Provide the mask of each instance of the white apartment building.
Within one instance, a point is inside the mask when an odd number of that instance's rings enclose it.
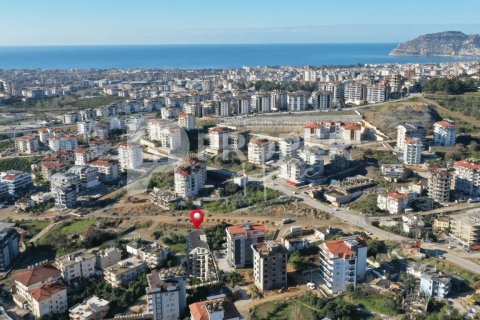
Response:
[[[309,94],[308,92],[300,91],[296,91],[298,92],[293,92],[288,94],[288,110],[293,112],[298,111],[303,111],[307,109],[308,103]]]
[[[362,125],[359,123],[328,122],[317,122],[306,122],[304,129],[304,136],[305,142],[319,143],[326,142],[321,140],[331,140],[332,142],[337,140],[346,143],[357,144],[361,142],[362,138]]]
[[[474,197],[480,196],[480,160],[466,160],[462,161],[458,161],[454,163],[454,168],[455,172],[454,177],[454,181],[455,191],[467,195]]]
[[[276,90],[271,92],[272,105],[272,109],[276,111],[280,111],[287,110],[288,108],[288,92],[286,91],[282,91]]]
[[[147,129],[150,140],[158,143],[158,147],[164,149],[169,152],[173,152],[177,151],[181,149],[183,143],[188,143],[187,139],[182,139],[182,135],[184,135],[183,129],[179,126],[172,125],[172,123],[162,120],[158,120],[154,119],[149,121],[148,124]],[[182,118],[186,123],[184,124],[191,126],[191,124],[187,123],[192,116],[187,115],[186,114],[187,118]],[[179,120],[180,123],[180,117]]]
[[[115,264],[122,260],[122,251],[119,249],[115,247],[109,247],[96,254],[96,268],[102,270]]]
[[[227,260],[230,266],[236,268],[243,268],[253,266],[253,251],[251,246],[257,243],[264,241],[266,236],[266,230],[264,225],[247,223],[240,225],[236,225],[226,228],[227,244]]]
[[[273,241],[267,241],[254,244],[252,244],[253,258],[254,283],[257,288],[262,291],[278,289],[287,287],[287,266],[288,250],[283,246]]]
[[[457,127],[453,121],[449,120],[445,120],[434,123],[434,144],[438,146],[454,146],[456,141]]]
[[[334,294],[344,292],[349,285],[356,286],[357,282],[363,279],[366,273],[367,259],[367,248],[362,239],[354,236],[331,241],[327,241],[320,245],[320,254],[321,270],[320,274],[324,281],[326,289],[330,294]]]
[[[202,301],[190,304],[189,307],[190,313],[191,315],[190,320],[239,320],[242,318],[235,305],[230,299],[225,296],[225,294],[221,294],[214,296],[209,296],[206,301]]]
[[[230,138],[230,134],[232,131],[231,129],[224,127],[218,127],[218,126],[209,129],[209,139],[210,143],[209,148],[217,152],[221,152],[225,150],[229,150],[230,148],[229,140]]]
[[[79,178],[76,175],[72,174],[55,173],[50,177],[51,187],[51,191],[54,195],[55,199],[55,207],[64,209],[68,208],[72,208],[76,206],[77,198],[79,190],[80,182]]]
[[[8,193],[13,196],[18,195],[29,188],[33,185],[32,178],[32,174],[19,171],[9,171],[5,172],[0,172],[0,183],[5,184],[8,189]]]
[[[115,288],[127,284],[141,274],[145,273],[146,267],[144,263],[140,261],[137,257],[132,257],[127,259],[119,261],[118,263],[104,269],[104,280],[111,286]]]
[[[187,250],[187,269],[190,275],[203,281],[210,281],[216,279],[217,275],[213,259],[207,240],[206,236],[204,232],[200,230],[196,230],[188,234],[186,238]]]
[[[78,147],[78,142],[76,137],[72,136],[53,136],[49,137],[48,142],[49,148],[53,151],[72,151],[76,148]]]
[[[86,252],[79,252],[56,258],[54,265],[61,271],[63,279],[67,282],[70,283],[75,280],[82,278],[89,278],[95,274],[96,257],[94,254]]]
[[[74,154],[75,161],[75,165],[86,165],[90,162],[95,158],[94,152],[89,148],[85,147],[79,147],[75,149]]]
[[[266,139],[252,139],[248,145],[248,161],[257,164],[263,164],[268,161],[273,157],[275,150],[275,141],[270,141]]]
[[[279,146],[280,154],[281,158],[296,156],[299,150],[303,149],[303,143],[302,138],[301,138],[297,136],[290,136],[283,139],[279,142]]]
[[[396,145],[398,150],[404,150],[405,142],[408,138],[419,138],[422,143],[424,147],[426,144],[426,136],[427,132],[426,128],[419,124],[406,123],[401,125],[397,126],[397,145]]]
[[[38,130],[39,138],[40,142],[44,144],[48,144],[48,140],[51,134],[50,129],[46,128],[42,128]]]
[[[21,153],[25,153],[30,154],[38,152],[39,148],[39,141],[37,137],[29,135],[25,136],[24,136],[17,138],[15,142],[16,150]]]
[[[346,103],[351,103],[357,105],[363,105],[366,98],[366,87],[364,84],[356,83],[350,83],[345,85],[344,92],[344,99]]]
[[[409,198],[408,194],[404,194],[396,192],[391,192],[384,194],[379,194],[377,197],[377,207],[381,210],[387,211],[391,214],[400,214],[405,212],[405,210],[408,206],[409,202]]]
[[[330,91],[317,91],[312,94],[312,103],[313,109],[318,110],[328,110],[332,108],[333,104],[333,93]]]
[[[283,159],[280,166],[280,178],[285,179],[289,184],[296,185],[303,183],[306,179],[305,175],[307,168],[306,163],[301,159],[293,157],[288,157]]]
[[[321,91],[332,92],[333,94],[333,103],[337,103],[337,104],[343,101],[344,101],[345,91],[345,85],[341,83],[329,82],[321,82],[318,87],[320,92]]]
[[[121,143],[118,148],[118,156],[119,160],[120,168],[123,172],[129,169],[137,169],[141,167],[143,163],[143,151],[140,145],[125,143]]]
[[[185,280],[183,277],[171,275],[163,275],[154,269],[147,277],[148,284],[147,291],[148,313],[153,314],[153,320],[175,320],[180,319],[186,308],[186,291]]]
[[[253,108],[256,113],[267,113],[271,112],[272,108],[271,98],[271,94],[267,92],[259,92],[252,96],[252,103]]]
[[[38,303],[41,301],[35,300],[32,296],[32,291],[41,292],[39,289],[43,286],[54,283],[56,284],[61,278],[61,271],[50,265],[41,265],[37,266],[32,266],[15,277],[15,292],[13,299],[16,305],[23,309],[27,309],[38,314],[45,313],[50,305],[50,294],[46,295],[47,299],[44,303],[44,308],[40,308]],[[65,295],[65,311],[66,309],[66,293]]]
[[[250,96],[246,95],[242,95],[235,98],[235,113],[238,115],[246,115],[251,113],[251,100]]]
[[[169,249],[160,245],[158,242],[154,242],[150,243],[145,241],[141,239],[137,239],[130,242],[126,245],[126,249],[128,253],[136,256],[150,268],[155,268],[159,266],[163,261],[167,259],[170,253]]]
[[[90,134],[93,130],[94,125],[94,121],[87,120],[89,121],[84,121],[77,123],[77,133],[81,135],[86,135]]]
[[[367,91],[366,100],[369,104],[385,102],[389,99],[390,87],[382,84],[377,84],[379,85],[368,85],[367,87]]]
[[[405,164],[412,165],[417,165],[422,163],[421,154],[421,153],[423,149],[423,144],[421,140],[417,138],[407,138],[405,141],[403,149],[403,161]]]
[[[109,302],[103,299],[96,296],[92,296],[77,304],[68,310],[69,314],[70,320],[101,320],[105,317],[108,312],[109,308]]]
[[[191,130],[195,129],[195,116],[188,114],[185,113],[181,113],[178,117],[178,125],[183,128],[187,130]]]
[[[199,159],[195,157],[186,157],[180,165],[180,166],[176,168],[174,175],[175,188],[175,192],[182,197],[194,197],[200,193],[206,182],[207,177],[207,173],[206,162]]]
[[[469,249],[472,245],[476,245],[480,244],[480,218],[478,213],[474,210],[461,214],[451,216],[450,225],[450,237],[455,241],[463,246],[464,248]]]
[[[112,181],[117,179],[119,175],[119,169],[118,164],[107,160],[94,160],[88,164],[91,168],[95,168],[97,170],[99,177],[100,180],[105,182]]]
[[[94,168],[89,166],[77,165],[72,166],[67,172],[68,174],[72,174],[76,175],[79,179],[82,188],[83,188],[87,189],[96,187],[101,184],[98,178],[98,173],[97,169]]]
[[[29,290],[29,308],[33,315],[38,319],[44,317],[59,315],[65,313],[68,308],[66,286],[62,282],[59,281],[45,284],[40,287]]]
[[[420,290],[426,297],[430,297],[438,299],[445,299],[451,290],[452,284],[452,277],[448,275],[441,274],[427,273],[423,273],[420,278]]]

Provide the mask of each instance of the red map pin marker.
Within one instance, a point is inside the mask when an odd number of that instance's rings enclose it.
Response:
[[[204,219],[204,213],[199,209],[195,209],[197,210],[192,210],[190,214],[190,219],[193,224],[195,228],[195,229],[199,229],[200,225],[201,225]]]

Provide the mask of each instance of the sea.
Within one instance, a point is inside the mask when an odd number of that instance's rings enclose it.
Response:
[[[360,64],[413,63],[436,63],[462,60],[444,57],[397,57],[389,56],[389,52],[396,47],[397,43],[349,43],[339,44],[334,44],[246,44],[224,45],[123,45],[101,46],[34,46],[0,47],[0,69],[6,70],[15,69],[100,69],[119,68],[123,69],[142,68],[195,69],[222,69],[261,66],[340,66]]]

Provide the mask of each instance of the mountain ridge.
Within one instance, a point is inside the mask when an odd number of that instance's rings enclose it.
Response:
[[[414,39],[402,43],[396,48],[390,52],[390,56],[416,56],[425,57],[432,56],[455,57],[480,57],[480,34],[468,35],[459,31],[446,31],[442,32],[422,35]]]

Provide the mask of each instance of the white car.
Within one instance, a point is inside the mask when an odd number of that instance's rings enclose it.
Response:
[[[316,289],[316,285],[314,283],[310,282],[308,284],[307,282],[307,287],[311,290],[312,290]]]

